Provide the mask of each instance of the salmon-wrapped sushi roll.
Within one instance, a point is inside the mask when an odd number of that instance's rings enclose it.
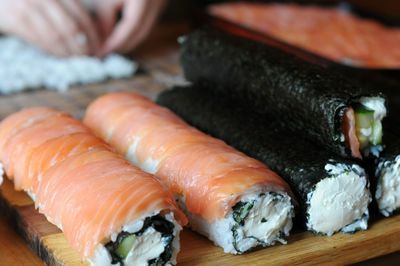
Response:
[[[82,259],[90,261],[92,265],[158,265],[175,264],[179,246],[179,233],[186,222],[184,214],[177,209],[173,196],[155,177],[131,165],[101,140],[93,135],[84,125],[67,114],[46,108],[35,108],[21,111],[6,118],[0,125],[0,160],[4,166],[7,177],[13,180],[17,190],[25,190],[30,194],[40,212],[51,222],[61,229],[70,245],[79,252]]]
[[[135,93],[113,93],[101,97],[89,106],[84,121],[96,133],[112,145],[131,162],[145,171],[160,177],[169,187],[188,216],[191,228],[206,236],[219,246],[223,247],[225,252],[236,254],[245,252],[254,247],[273,245],[276,241],[283,242],[292,226],[293,207],[288,186],[282,179],[263,164],[237,151],[221,141],[213,138],[191,127],[170,111]]]

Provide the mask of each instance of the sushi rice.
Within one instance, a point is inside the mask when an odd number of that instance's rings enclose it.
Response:
[[[330,236],[337,232],[352,233],[359,230],[367,230],[369,216],[368,205],[372,201],[369,189],[369,184],[364,170],[357,165],[349,165],[341,163],[336,163],[332,161],[327,164],[325,168],[328,178],[324,178],[316,185],[314,190],[308,194],[307,225],[308,230],[321,234]]]
[[[176,259],[180,249],[179,233],[183,228],[175,221],[173,213],[169,213],[163,217],[159,213],[149,216],[145,219],[140,219],[127,224],[122,228],[120,232],[112,234],[107,244],[99,244],[95,250],[93,257],[89,259],[90,264],[94,266],[122,265],[174,265],[177,263]],[[146,225],[146,220],[150,219],[157,216],[161,221],[163,220],[173,228],[171,234],[166,234],[157,230],[154,225]],[[124,236],[127,238],[132,237],[123,248],[123,252],[114,247],[125,244],[120,239]],[[126,258],[120,259],[116,253],[121,254],[121,251]]]
[[[58,58],[48,54],[37,48],[26,43],[18,38],[10,37],[2,37],[0,40],[0,94],[9,94],[29,90],[44,88],[52,90],[64,91],[74,85],[96,83],[109,79],[117,79],[130,77],[137,71],[137,64],[119,55],[115,54],[109,55],[102,59],[86,56],[78,56],[67,58]]]
[[[385,216],[388,217],[400,208],[400,154],[393,160],[380,161],[376,170],[377,184],[375,196],[380,212]]]
[[[211,222],[211,223],[197,215],[188,212],[184,204],[185,200],[181,197],[177,198],[178,203],[189,219],[189,226],[195,231],[206,236],[218,246],[222,247],[225,253],[237,254],[241,254],[258,246],[264,247],[274,245],[277,241],[286,245],[286,238],[292,228],[292,219],[294,216],[294,209],[289,196],[285,193],[252,191],[241,197],[240,200],[224,218]]]

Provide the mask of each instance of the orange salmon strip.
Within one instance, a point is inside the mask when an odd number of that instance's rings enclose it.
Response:
[[[174,198],[155,177],[140,170],[130,164],[118,154],[114,153],[111,147],[92,134],[86,126],[66,113],[43,107],[24,109],[8,117],[0,123],[0,160],[4,165],[5,171],[8,178],[13,179],[16,190],[25,190],[32,196],[39,211],[45,215],[47,219],[62,229],[69,244],[78,251],[82,259],[87,259],[93,256],[96,247],[100,244],[105,245],[110,239],[111,235],[120,232],[123,226],[128,223],[160,213],[173,212],[177,220],[183,225],[187,222],[183,213],[177,209]]]
[[[400,29],[386,26],[373,20],[360,18],[348,12],[335,8],[326,8],[314,6],[304,6],[293,4],[277,4],[236,2],[211,5],[209,9],[210,14],[252,30],[275,37],[277,39],[339,62],[352,65],[375,68],[400,68]]]

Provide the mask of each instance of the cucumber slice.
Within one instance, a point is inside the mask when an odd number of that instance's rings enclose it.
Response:
[[[358,105],[355,111],[355,115],[356,131],[358,139],[359,140],[361,149],[365,148],[372,144],[373,145],[378,145],[382,143],[382,125],[381,121],[376,121],[374,118],[374,111],[362,105]],[[370,131],[369,135],[364,133]]]
[[[371,128],[374,122],[374,111],[356,110],[355,115],[356,130]]]
[[[378,145],[382,143],[382,134],[383,136],[382,123],[379,121],[375,121],[375,123],[373,125],[372,130],[371,141],[373,145]]]
[[[360,143],[360,148],[363,149],[369,145],[371,136],[373,135],[373,126],[375,122],[374,119],[374,111],[369,109],[362,105],[358,106],[355,112],[355,119],[356,131],[357,137]],[[372,132],[366,136],[365,131],[368,131],[369,130]]]
[[[375,110],[370,109],[364,105],[360,104],[356,104],[358,105],[354,106],[355,110],[355,113],[358,114],[368,114],[372,113],[373,115],[374,111]]]
[[[125,259],[129,253],[132,248],[134,243],[136,239],[136,236],[133,234],[126,236],[120,243],[118,247],[115,249],[115,253],[122,259]]]

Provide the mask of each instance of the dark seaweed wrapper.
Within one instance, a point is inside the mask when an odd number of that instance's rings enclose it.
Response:
[[[393,126],[388,128],[384,137],[385,143],[387,143],[384,151],[380,154],[379,158],[375,158],[374,162],[370,164],[372,168],[373,165],[373,169],[370,169],[371,183],[371,192],[375,201],[369,208],[373,210],[371,213],[375,214],[379,208],[376,202],[377,190],[377,185],[380,180],[383,171],[387,171],[387,168],[392,167],[395,162],[397,157],[400,156],[400,127],[393,124]],[[393,212],[392,215],[395,214],[400,213],[400,208],[399,208]],[[388,121],[388,126],[392,123]],[[372,217],[373,219],[380,216],[375,215],[377,217]]]
[[[385,144],[385,149],[376,160],[377,164],[380,162],[390,161],[394,161],[397,156],[400,155],[400,89],[400,83],[395,83],[391,82],[385,83],[382,80],[380,83],[381,89],[386,96],[388,109],[388,114],[386,118],[383,122],[383,131],[384,129],[383,141]],[[372,81],[367,79],[368,80],[363,82],[373,82],[378,86],[377,82],[373,80]],[[362,82],[362,80],[359,81]]]
[[[342,134],[342,127],[345,110],[363,96],[382,96],[379,92],[368,86],[362,86],[341,75],[336,71],[331,71],[322,67],[308,63],[294,56],[283,52],[276,48],[211,29],[202,29],[182,38],[181,61],[186,78],[194,83],[215,88],[224,97],[230,97],[245,107],[259,113],[267,113],[276,115],[279,119],[281,127],[297,131],[303,131],[310,140],[315,141],[337,154],[347,157],[351,157],[351,152],[344,141]]]
[[[285,179],[289,183],[300,203],[300,218],[304,224],[307,218],[305,215],[307,207],[307,195],[315,189],[315,185],[323,179],[329,177],[325,169],[326,164],[332,160],[339,163],[354,164],[350,161],[334,156],[330,153],[322,150],[300,136],[287,132],[276,131],[273,120],[267,120],[259,115],[250,112],[244,108],[236,105],[235,103],[217,95],[205,88],[197,87],[181,87],[162,93],[158,98],[158,103],[169,108],[191,124],[215,137],[222,139],[232,146],[254,158],[263,162]]]
[[[400,155],[400,92],[398,87],[385,86],[381,87],[387,96],[388,101],[389,111],[387,119],[384,121],[383,125],[385,132],[383,139],[386,144],[385,146],[385,150],[381,153],[379,158],[375,162],[375,181],[374,179],[375,184],[371,182],[374,186],[371,188],[374,188],[373,193],[375,198],[376,188],[376,183],[380,177],[381,171],[386,167],[390,167],[394,163],[396,158]],[[399,209],[393,213],[399,213],[400,209]]]

